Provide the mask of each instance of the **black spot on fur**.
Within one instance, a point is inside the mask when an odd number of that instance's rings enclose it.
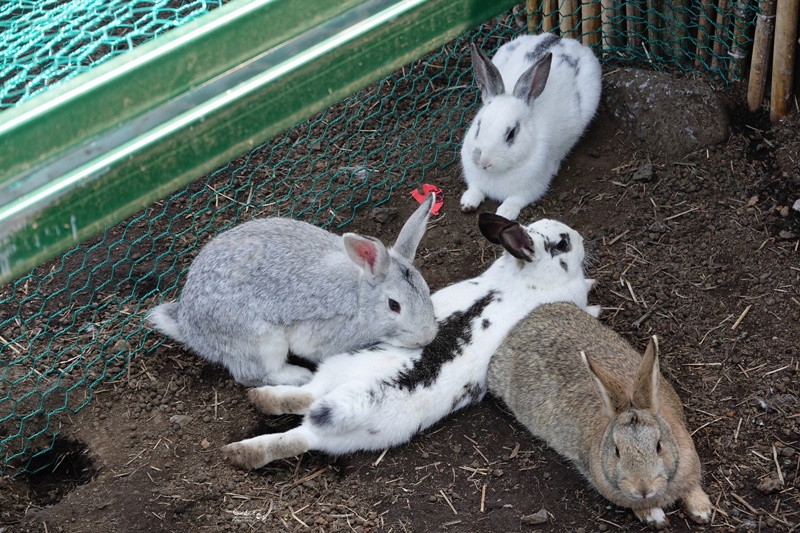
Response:
[[[580,71],[578,59],[568,55],[564,54],[559,54],[559,58],[568,66],[574,71],[574,76],[577,77]]]
[[[454,398],[450,409],[453,410],[460,406],[464,407],[465,406],[477,403],[483,398],[486,393],[486,388],[478,383],[472,382],[464,385],[462,393],[458,396]]]
[[[475,136],[476,139],[479,135],[479,133],[481,122],[479,119],[476,123]]]
[[[386,348],[380,345],[372,345],[360,351],[376,352],[383,351],[384,351],[385,349]],[[353,353],[357,353],[359,352],[355,352]]]
[[[513,52],[515,49],[519,47],[520,43],[519,41],[513,41],[507,45],[506,48],[509,52]]]
[[[476,281],[469,281],[468,283],[472,285],[477,285],[480,284]]]
[[[571,251],[571,244],[569,235],[566,233],[560,233],[560,241],[552,241],[545,239],[544,245],[545,251],[551,254],[551,257]]]
[[[568,273],[569,271],[567,263],[562,259],[561,261],[560,259],[560,266]]]
[[[326,427],[332,425],[333,421],[332,414],[332,409],[330,405],[323,403],[318,406],[310,410],[308,415],[312,423],[320,427]]]
[[[442,320],[439,324],[439,330],[434,340],[424,348],[421,356],[410,369],[401,372],[391,385],[413,392],[418,386],[430,387],[440,374],[442,366],[462,354],[464,347],[472,341],[472,324],[474,320],[480,317],[487,306],[495,300],[495,292],[491,291],[473,304],[470,308],[463,312],[456,312]]]
[[[544,57],[552,48],[560,43],[562,37],[552,34],[547,34],[544,38],[540,40],[536,47],[525,55],[525,59],[531,64],[535,63]]]
[[[487,329],[491,324],[491,323],[488,319],[484,319],[482,322],[482,325],[483,329]]]

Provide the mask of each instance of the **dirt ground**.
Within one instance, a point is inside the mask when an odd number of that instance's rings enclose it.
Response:
[[[800,122],[797,115],[772,128],[763,114],[753,115],[733,108],[733,131],[727,143],[670,162],[659,158],[656,147],[636,147],[602,110],[541,203],[523,210],[522,222],[550,216],[570,224],[583,234],[590,258],[586,271],[598,281],[589,301],[603,306],[602,320],[642,350],[651,334],[660,335],[663,371],[683,399],[704,472],[704,486],[716,506],[711,525],[693,526],[679,508],[669,510],[670,531],[711,530],[793,531],[800,528],[800,215],[790,207],[800,196]],[[452,416],[404,446],[378,453],[360,453],[336,458],[310,453],[251,472],[238,471],[221,460],[219,449],[224,444],[261,433],[286,430],[299,422],[297,417],[264,417],[248,405],[244,388],[233,383],[224,370],[205,363],[169,342],[148,353],[135,354],[126,373],[96,389],[93,401],[76,415],[63,417],[53,465],[35,475],[0,478],[0,531],[54,532],[145,531],[255,531],[380,532],[645,531],[630,512],[605,502],[562,458],[525,432],[494,397]],[[457,163],[429,181],[445,191],[444,211],[432,223],[419,249],[419,268],[434,290],[482,271],[501,251],[480,238],[475,215],[461,214],[457,201],[463,188]],[[374,235],[390,243],[415,204],[409,195],[396,191],[381,212],[360,211],[347,230]]]

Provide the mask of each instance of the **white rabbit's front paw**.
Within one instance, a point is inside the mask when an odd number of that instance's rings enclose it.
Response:
[[[485,194],[478,189],[473,187],[474,188],[468,188],[463,194],[460,200],[461,208],[462,212],[474,212],[480,205],[485,200]]]
[[[509,197],[498,207],[496,214],[510,220],[516,220],[522,208],[524,208],[527,204],[514,197]]]

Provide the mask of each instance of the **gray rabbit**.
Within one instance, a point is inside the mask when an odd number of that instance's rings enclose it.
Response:
[[[701,464],[685,422],[681,400],[659,371],[657,338],[653,336],[643,358],[620,336],[572,303],[541,305],[511,331],[490,362],[487,381],[488,389],[505,402],[518,420],[562,455],[571,460],[604,497],[618,505],[632,509],[639,520],[661,527],[668,522],[662,508],[680,499],[692,520],[701,523],[708,523],[713,506],[700,484]]]
[[[208,361],[220,363],[230,371],[236,381],[246,386],[281,385],[303,385],[312,378],[311,370],[287,362],[289,352],[315,362],[335,354],[363,348],[381,342],[412,348],[424,346],[435,338],[437,328],[427,283],[412,264],[418,245],[423,235],[435,197],[431,193],[404,225],[393,247],[388,249],[377,239],[350,233],[339,236],[307,223],[291,219],[273,218],[253,220],[222,233],[204,246],[192,264],[179,301],[163,303],[149,312],[148,321],[161,332],[182,343]]]

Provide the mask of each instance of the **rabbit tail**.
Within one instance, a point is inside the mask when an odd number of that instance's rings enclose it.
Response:
[[[177,319],[178,305],[176,302],[166,302],[156,307],[148,314],[147,318],[148,322],[161,332],[175,340],[184,343],[184,338],[180,330]]]

